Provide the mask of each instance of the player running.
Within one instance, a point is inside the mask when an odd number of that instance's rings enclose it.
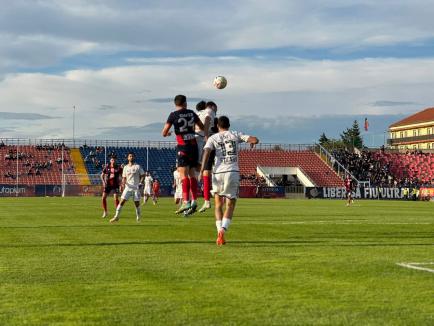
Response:
[[[151,196],[152,194],[152,185],[153,179],[149,172],[146,172],[146,176],[144,180],[144,195],[143,204],[147,204],[146,203]]]
[[[140,222],[141,218],[140,199],[140,193],[139,186],[143,181],[145,175],[144,171],[141,166],[135,163],[135,154],[131,152],[127,155],[128,164],[124,166],[123,170],[122,179],[122,184],[124,189],[122,194],[120,203],[117,207],[115,215],[109,222],[112,223],[119,221],[119,217],[123,206],[130,197],[133,197],[134,203],[135,203],[136,217],[137,222]]]
[[[200,130],[203,130],[203,125],[196,113],[194,111],[187,109],[187,98],[183,95],[177,95],[174,99],[175,111],[171,112],[162,131],[163,138],[171,135],[170,129],[173,125],[176,136],[177,144],[177,154],[178,170],[182,183],[183,203],[176,213],[181,213],[189,210],[192,212],[196,210],[197,206],[196,200],[197,200],[198,183],[195,174],[195,170],[198,166],[198,149],[194,130],[196,124]],[[190,189],[191,191],[191,198],[192,200],[190,204]]]
[[[113,192],[115,204],[115,209],[119,203],[118,195],[120,186],[120,181],[122,173],[122,167],[116,163],[116,156],[113,155],[110,159],[109,164],[105,166],[100,176],[102,181],[103,188],[102,199],[103,213],[102,218],[106,218],[108,214],[107,203],[107,196],[112,192]]]
[[[152,194],[153,204],[156,205],[160,194],[160,182],[156,179],[155,179],[152,185]]]
[[[344,182],[345,187],[347,196],[347,202],[346,206],[350,206],[354,201],[352,195],[352,191],[353,185],[352,180],[350,176],[347,176]]]
[[[209,138],[204,148],[201,171],[200,176],[203,172],[212,150],[216,150],[216,158],[212,178],[212,189],[211,193],[214,195],[216,224],[218,236],[216,242],[218,246],[225,245],[225,240],[224,235],[228,229],[232,219],[239,191],[240,179],[238,161],[239,143],[244,142],[250,143],[252,147],[260,141],[254,136],[245,135],[235,131],[229,131],[230,123],[229,118],[225,116],[221,116],[218,120],[218,128],[219,132]],[[223,213],[223,207],[226,200],[226,206]]]
[[[196,109],[199,117],[204,126],[204,130],[203,131],[196,129],[196,139],[198,144],[199,158],[199,164],[202,158],[203,149],[209,137],[213,134],[217,132],[214,127],[215,117],[216,119],[217,106],[214,102],[210,102],[206,103],[203,100],[196,105]],[[203,184],[203,189],[204,203],[198,212],[203,212],[210,208],[211,208],[210,200],[211,176],[211,171],[215,156],[215,151],[212,151],[206,167],[204,167],[202,178]]]

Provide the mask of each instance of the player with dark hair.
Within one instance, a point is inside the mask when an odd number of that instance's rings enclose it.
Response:
[[[195,211],[197,207],[196,199],[197,201],[198,184],[195,171],[198,166],[198,148],[195,136],[195,125],[202,131],[204,126],[195,112],[191,110],[187,109],[187,98],[183,95],[177,95],[174,99],[175,111],[171,112],[163,128],[162,133],[163,137],[167,137],[171,135],[170,129],[173,125],[177,143],[177,155],[178,169],[182,183],[183,203],[176,213],[181,213],[187,211]],[[190,203],[190,190],[192,200]]]
[[[135,155],[133,152],[129,152],[127,157],[128,161],[128,164],[124,166],[122,176],[122,184],[124,189],[122,194],[120,203],[117,207],[115,216],[109,221],[112,223],[119,221],[119,217],[123,206],[130,197],[133,197],[134,203],[135,203],[136,217],[137,222],[140,222],[141,218],[140,199],[141,196],[139,187],[143,182],[145,175],[145,173],[141,166],[135,163]]]
[[[200,119],[204,126],[204,131],[196,130],[196,139],[198,144],[199,154],[199,164],[202,158],[203,149],[209,137],[216,132],[214,128],[215,118],[216,120],[217,105],[211,101],[206,103],[202,101],[197,104],[198,115]],[[203,212],[211,207],[210,199],[211,181],[211,171],[214,160],[215,154],[214,150],[211,154],[206,167],[204,167],[202,176],[203,188],[204,203],[198,212]]]
[[[216,156],[212,179],[212,193],[215,199],[215,212],[217,232],[217,238],[216,243],[220,246],[225,244],[225,240],[224,236],[227,231],[232,220],[233,215],[239,190],[240,180],[239,168],[238,163],[239,143],[244,142],[250,143],[252,147],[260,141],[255,136],[250,136],[234,131],[229,131],[230,123],[229,118],[222,116],[218,120],[218,126],[219,132],[211,136],[205,144],[200,176],[203,173],[212,150],[215,150]],[[226,200],[226,206],[223,212],[223,210]]]
[[[107,196],[113,192],[115,204],[115,208],[118,206],[119,202],[118,196],[120,188],[120,183],[122,172],[122,167],[116,163],[116,156],[114,155],[110,158],[110,162],[104,168],[100,176],[103,185],[102,202],[103,209],[104,211],[102,216],[103,218],[107,217],[108,213],[107,204]]]

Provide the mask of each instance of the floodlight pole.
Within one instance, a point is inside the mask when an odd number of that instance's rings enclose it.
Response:
[[[73,128],[72,132],[73,144],[73,148],[75,148],[75,116],[76,108],[74,104],[73,109],[73,126],[72,130]]]

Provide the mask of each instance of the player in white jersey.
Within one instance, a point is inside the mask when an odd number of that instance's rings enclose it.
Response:
[[[222,116],[218,120],[218,128],[219,132],[209,138],[204,148],[204,153],[202,161],[201,175],[203,172],[212,150],[216,150],[216,157],[213,172],[212,189],[211,193],[215,196],[215,210],[216,224],[218,236],[216,242],[220,246],[225,244],[224,234],[228,229],[231,222],[237,199],[239,190],[240,180],[238,161],[239,143],[244,142],[250,143],[252,147],[260,141],[256,137],[245,135],[239,132],[233,131],[229,131],[230,123],[229,118]],[[226,198],[226,206],[223,213],[224,204]]]
[[[144,198],[143,203],[145,204],[151,196],[152,194],[152,187],[153,179],[149,172],[146,172],[146,175],[144,181]]]
[[[204,131],[196,130],[196,138],[198,146],[199,154],[199,163],[201,162],[203,153],[203,149],[209,137],[216,132],[214,123],[216,118],[217,106],[214,102],[210,102],[206,103],[204,101],[200,101],[196,106],[197,113],[204,126]],[[214,160],[214,152],[212,152],[206,167],[204,167],[202,176],[203,188],[204,204],[199,210],[199,212],[203,212],[211,207],[210,201],[211,179],[211,171]]]
[[[128,155],[128,164],[124,166],[123,170],[122,179],[122,185],[124,189],[122,194],[120,203],[117,207],[115,215],[109,222],[112,223],[119,221],[119,217],[123,206],[130,197],[134,197],[133,198],[135,204],[136,214],[136,219],[139,223],[141,218],[140,199],[140,191],[139,187],[143,182],[145,175],[144,171],[141,166],[135,163],[135,154],[131,152]]]
[[[173,181],[174,197],[174,201],[176,205],[178,205],[183,202],[182,201],[183,196],[182,195],[182,181],[179,173],[177,170],[177,168],[175,168],[173,174]]]

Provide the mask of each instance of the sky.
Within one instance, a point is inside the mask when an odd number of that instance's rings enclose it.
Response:
[[[434,1],[368,0],[294,1],[286,0],[192,1],[82,0],[0,0],[0,138],[72,138],[73,110],[75,106],[75,137],[84,139],[163,140],[160,132],[173,106],[172,98],[178,94],[186,94],[191,109],[200,99],[216,101],[220,114],[229,115],[234,129],[258,136],[262,142],[303,144],[315,142],[322,132],[334,139],[356,119],[362,127],[365,116],[369,119],[370,129],[362,134],[368,147],[383,144],[388,126],[408,115],[434,105]],[[226,76],[229,85],[223,90],[216,90],[211,83],[216,75]]]

